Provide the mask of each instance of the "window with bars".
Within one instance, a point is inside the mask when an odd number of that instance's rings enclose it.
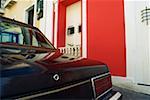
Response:
[[[150,24],[150,8],[146,6],[145,9],[144,8],[141,12],[141,18],[142,22],[145,22],[147,26],[148,25]]]

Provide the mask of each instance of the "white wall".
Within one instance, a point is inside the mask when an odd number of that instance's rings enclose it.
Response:
[[[58,26],[58,0],[54,0],[54,7],[55,5],[54,9],[55,15],[54,28],[54,47],[58,48],[57,47],[57,40]]]
[[[150,38],[149,33],[150,35],[149,28],[146,24],[141,22],[141,10],[142,10],[146,7],[144,6],[148,6],[148,1],[150,0],[125,0],[125,19],[126,37],[126,42],[127,60],[127,78],[132,80],[136,83],[150,84],[150,48]]]
[[[39,23],[39,25],[40,23],[39,28],[43,33],[49,40],[51,42],[52,42],[53,36],[53,0],[43,0],[43,18],[41,18]],[[35,0],[35,4],[34,13],[35,11],[34,16],[34,25],[36,25],[37,16],[36,11],[36,6],[37,8],[36,2],[38,1]]]
[[[68,46],[68,44],[73,44],[74,46],[77,45],[81,45],[81,33],[78,33],[78,26],[81,25],[81,1],[78,2],[71,5],[67,6],[66,11],[66,46]],[[70,25],[71,26],[75,27],[75,33],[70,35],[67,35],[67,29]]]
[[[42,0],[44,1],[44,5],[45,9],[44,10],[44,14],[45,16],[44,15],[45,19],[45,34],[48,39],[52,42],[53,36],[53,0]]]

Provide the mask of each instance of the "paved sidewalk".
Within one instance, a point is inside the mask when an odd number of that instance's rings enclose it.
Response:
[[[150,100],[150,95],[137,92],[130,90],[118,87],[114,86],[113,85],[113,89],[120,92],[120,94],[121,92],[123,96],[122,100]]]

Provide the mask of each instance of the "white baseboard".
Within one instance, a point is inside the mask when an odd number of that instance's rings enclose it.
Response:
[[[150,94],[150,86],[136,85],[138,84],[134,83],[131,79],[125,77],[113,76],[112,77],[112,84],[115,86],[127,89],[142,93],[149,94]]]

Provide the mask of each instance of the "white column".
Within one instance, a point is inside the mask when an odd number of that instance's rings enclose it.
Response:
[[[82,56],[86,58],[87,56],[87,10],[86,12],[87,8],[87,0],[82,0]]]
[[[149,85],[150,83],[150,23],[149,25],[149,32],[148,30],[149,38],[149,65],[148,69],[147,69],[149,73],[148,73],[147,77],[149,77]],[[150,22],[150,21],[149,20],[149,22]]]
[[[39,25],[40,23],[39,28],[43,33],[49,40],[51,42],[52,42],[53,34],[53,1],[51,0],[43,0],[43,17],[40,19],[38,20],[40,21]],[[35,11],[34,9],[35,13],[34,16],[35,14],[34,18],[35,16],[34,21],[34,26],[37,19],[37,15],[36,11],[37,5],[37,1],[35,1]]]
[[[57,40],[58,26],[58,0],[55,0],[54,2],[55,8],[54,6],[55,16],[54,31],[54,47],[58,48],[57,47]]]
[[[45,15],[44,13],[45,17],[45,34],[47,38],[48,38],[50,42],[52,42],[53,36],[53,1],[51,0],[43,0],[45,4],[44,5],[45,9],[44,10]]]
[[[125,28],[126,45],[126,64],[127,62],[126,66],[127,78],[133,80],[134,82],[135,78],[135,72],[136,60],[135,62],[136,56],[135,57],[136,53],[136,34],[135,29],[136,31],[135,24],[135,2],[133,1],[123,0],[125,1],[124,3],[125,17],[124,15],[125,19],[125,26],[126,30]]]
[[[37,15],[36,11],[37,7],[37,0],[34,0],[34,17],[33,22],[33,26],[36,26]]]

